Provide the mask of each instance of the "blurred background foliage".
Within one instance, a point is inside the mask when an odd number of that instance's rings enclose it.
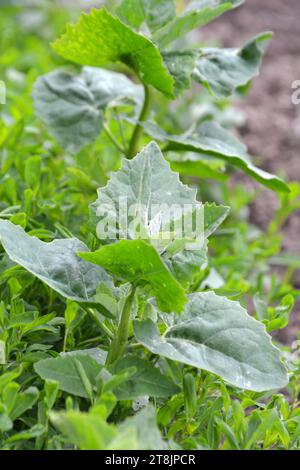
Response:
[[[181,432],[181,445],[186,448],[242,448],[248,443],[249,448],[299,448],[300,437],[299,384],[300,363],[299,356],[299,309],[294,310],[293,328],[286,334],[290,314],[298,297],[297,271],[300,267],[300,255],[282,250],[284,233],[282,229],[291,215],[300,208],[300,184],[296,181],[290,184],[291,194],[273,195],[272,217],[262,224],[253,217],[253,207],[270,213],[270,208],[258,185],[249,185],[248,179],[230,169],[226,173],[220,172],[221,161],[210,161],[211,177],[191,176],[182,171],[181,179],[197,188],[199,200],[223,203],[231,207],[230,217],[211,239],[209,263],[196,281],[202,289],[212,289],[244,304],[254,316],[263,321],[282,351],[289,366],[290,382],[288,389],[276,395],[265,395],[248,392],[244,393],[227,387],[218,379],[203,371],[192,386],[199,391],[196,407],[187,402],[184,391],[167,402],[157,402],[158,424],[166,437],[175,441]],[[74,155],[61,149],[34,114],[31,96],[32,85],[39,76],[66,64],[52,49],[50,43],[63,32],[66,23],[77,18],[82,7],[100,6],[105,2],[64,0],[2,1],[0,5],[0,79],[6,83],[7,103],[0,106],[0,217],[9,219],[46,242],[54,238],[74,235],[93,246],[94,240],[90,234],[88,205],[95,199],[96,188],[105,185],[111,173],[120,167],[120,154],[104,132],[95,142]],[[26,406],[12,417],[16,422],[14,432],[25,433],[16,438],[9,434],[0,417],[0,440],[5,448],[61,448],[67,444],[48,422],[49,412],[57,398],[59,406],[80,407],[70,399],[47,383],[43,389],[31,366],[36,360],[55,355],[64,339],[64,317],[66,305],[57,295],[29,274],[8,262],[3,256],[0,262],[0,342],[6,342],[6,355],[16,367],[2,384],[0,375],[0,396],[7,382],[15,381],[25,395]],[[234,96],[234,103],[228,99],[216,101],[204,90],[199,87],[199,94],[188,93],[169,105],[167,99],[155,93],[153,97],[153,116],[168,131],[179,130],[206,119],[214,118],[227,128],[243,130],[247,117],[243,107],[244,96]],[[96,346],[100,333],[98,328],[81,310],[67,337],[68,347],[86,348]],[[181,41],[187,45],[214,43],[219,41],[212,28],[212,34],[194,32]],[[131,132],[131,126],[113,108],[110,115],[112,129],[121,136]],[[31,313],[31,321],[11,327],[7,322],[5,312],[8,307],[17,314]],[[131,413],[131,403],[117,404],[114,420],[121,419]],[[176,377],[181,372],[176,365],[167,364],[172,376]],[[0,415],[8,395],[7,390],[0,405]],[[285,164],[282,158],[281,173],[286,174]],[[219,21],[226,24],[227,15]],[[23,371],[17,369],[23,362]]]

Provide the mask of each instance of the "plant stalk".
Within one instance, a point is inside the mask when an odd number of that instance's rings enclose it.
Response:
[[[144,103],[139,118],[132,135],[127,153],[127,159],[131,159],[138,153],[139,149],[140,142],[143,132],[143,128],[140,123],[146,120],[150,109],[150,90],[147,85],[143,84],[144,90]]]
[[[111,344],[109,352],[106,361],[106,365],[110,365],[123,355],[126,349],[128,341],[129,329],[132,306],[135,294],[135,288],[133,285],[125,301],[122,312],[116,335]]]
[[[93,309],[89,308],[88,307],[88,312],[94,320],[99,328],[109,337],[111,338],[113,337],[113,333],[111,331],[104,323],[100,321]]]
[[[104,130],[108,137],[115,146],[121,153],[125,153],[125,151],[121,144],[120,144],[111,132],[107,125],[105,123],[103,126],[103,130]]]

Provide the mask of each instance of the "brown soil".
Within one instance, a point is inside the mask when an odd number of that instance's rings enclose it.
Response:
[[[253,36],[263,31],[274,31],[274,36],[266,53],[260,76],[256,78],[246,100],[241,104],[246,116],[246,124],[239,130],[248,147],[251,154],[260,156],[260,165],[267,170],[286,176],[289,180],[300,181],[300,105],[293,105],[291,99],[293,82],[300,79],[300,0],[246,0],[244,5],[231,12],[227,13],[213,23],[202,29],[202,36],[205,42],[218,38],[225,47],[234,47],[239,46]],[[272,217],[276,204],[276,196],[270,191],[265,191],[252,208],[251,219],[264,229]],[[300,211],[291,216],[285,226],[283,232],[284,237],[283,246],[285,250],[300,256]],[[290,327],[283,332],[282,339],[288,342],[293,340],[300,325],[300,307],[297,307],[291,319]],[[300,272],[295,277],[296,287],[300,287]]]

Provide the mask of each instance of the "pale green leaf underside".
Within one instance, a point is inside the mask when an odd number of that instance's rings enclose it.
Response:
[[[115,363],[113,367],[113,373],[119,373],[128,368],[134,367],[136,371],[131,377],[114,390],[114,392],[119,400],[135,399],[142,396],[163,397],[167,397],[178,393],[180,390],[171,380],[160,372],[160,370],[149,362],[136,356],[127,356],[122,358]]]
[[[204,241],[203,248],[197,250],[185,249],[171,257],[171,258],[167,256],[167,252],[163,257],[165,262],[172,273],[182,286],[187,287],[192,284],[195,278],[207,261],[207,241]],[[206,239],[223,223],[229,212],[229,208],[225,206],[218,206],[213,203],[206,203],[203,205],[204,211],[204,239]]]
[[[269,40],[272,36],[272,33],[263,33],[252,39],[239,49],[228,49],[206,48],[200,51],[201,56],[196,62],[196,66],[193,72],[192,77],[195,81],[203,84],[215,95],[220,98],[227,97],[239,88],[245,85],[258,74],[262,59],[263,54]]]
[[[38,362],[33,366],[38,375],[44,380],[53,380],[58,382],[60,390],[62,390],[70,394],[86,398],[89,398],[87,391],[76,362],[79,361],[84,370],[86,376],[92,386],[95,385],[95,379],[100,372],[102,367],[96,360],[86,354],[79,354],[61,356],[54,358],[45,359]]]
[[[187,151],[198,152],[208,156],[210,155],[219,158],[232,165],[242,170],[247,174],[265,186],[275,191],[284,192],[289,192],[288,186],[282,179],[255,166],[250,160],[246,147],[225,129],[220,126],[217,122],[209,121],[203,123],[197,128],[191,131],[181,135],[171,135],[166,133],[161,129],[151,123],[143,123],[144,129],[150,136],[159,140],[168,142],[164,151]]]
[[[142,240],[122,240],[116,243],[102,247],[99,251],[92,252],[77,253],[85,260],[100,266],[121,280],[133,283],[146,283],[151,286],[153,293],[156,298],[159,308],[167,312],[181,312],[186,301],[184,290],[172,275],[152,245]]]
[[[163,157],[158,146],[154,143],[150,143],[132,161],[124,161],[122,168],[112,176],[106,187],[99,189],[97,201],[92,206],[97,213],[98,209],[108,207],[111,219],[119,222],[117,229],[118,238],[135,238],[136,233],[126,233],[137,213],[125,219],[118,216],[120,200],[126,197],[127,209],[140,206],[145,208],[140,215],[141,222],[153,236],[164,231],[164,224],[173,205],[177,205],[180,207],[203,208],[204,220],[200,227],[201,232],[194,235],[204,238],[209,237],[223,221],[227,216],[229,209],[223,206],[217,206],[213,204],[206,204],[202,206],[196,200],[196,191],[185,186],[179,181],[178,174],[171,172],[168,164]],[[174,275],[183,285],[188,285],[199,271],[206,259],[206,245],[202,249],[192,250],[183,249],[181,253],[177,253],[170,259],[169,254],[163,258]],[[98,229],[98,235],[101,239],[101,234]],[[155,238],[152,243],[156,243]],[[181,214],[178,220],[182,218]]]
[[[191,294],[182,316],[175,318],[175,325],[168,329],[164,335],[160,336],[155,325],[151,320],[139,321],[134,321],[134,330],[137,340],[153,353],[211,372],[220,376],[228,383],[243,389],[253,390],[258,392],[284,387],[288,382],[286,370],[280,359],[280,353],[273,345],[263,325],[249,316],[245,310],[238,303],[216,295],[212,292]]]
[[[211,234],[215,232],[217,228],[221,225],[228,215],[231,209],[227,206],[217,205],[214,203],[204,203],[204,235],[207,239]]]
[[[185,90],[190,88],[191,82],[191,76],[195,68],[197,53],[196,51],[170,51],[162,53],[165,64],[170,73],[174,80],[174,93],[176,97]]]
[[[18,397],[12,411],[10,413],[10,417],[13,421],[22,416],[25,411],[30,410],[33,406],[38,400],[40,395],[39,391],[36,387],[30,386],[30,387],[26,389],[22,392],[18,391]],[[12,382],[10,383],[14,383],[16,382]]]
[[[173,275],[183,287],[187,288],[188,286],[192,284],[195,278],[199,273],[203,266],[207,261],[207,242],[204,242],[202,249],[193,250],[189,250],[185,249],[170,258],[163,256],[164,261]]]
[[[116,13],[122,22],[138,30],[142,24],[145,20],[145,15],[144,2],[140,0],[122,0],[116,9]]]
[[[85,244],[75,238],[69,239],[58,239],[48,243],[43,242],[37,238],[29,236],[21,227],[5,220],[0,220],[0,240],[4,248],[10,259],[24,268],[33,274],[53,289],[65,297],[79,302],[92,303],[97,303],[95,296],[99,284],[104,283],[113,289],[112,278],[102,269],[77,257],[76,254],[79,251],[87,251],[88,249]]]
[[[158,44],[160,48],[164,48],[170,43],[183,36],[190,31],[205,25],[225,12],[232,8],[232,3],[218,2],[210,2],[210,5],[199,5],[199,8],[190,9],[175,17],[172,21],[168,22],[165,26],[158,30],[153,35],[154,42]]]
[[[126,435],[130,434],[132,428],[137,434],[138,448],[142,450],[162,450],[166,449],[166,444],[163,440],[156,422],[157,418],[156,411],[153,406],[150,405],[145,408],[133,416],[128,418],[120,425],[119,429]]]
[[[53,44],[55,51],[66,59],[83,65],[87,65],[99,67],[115,62],[122,62],[133,69],[139,76],[143,82],[154,87],[169,97],[173,97],[173,80],[164,65],[162,57],[156,46],[147,38],[144,35],[137,33],[117,18],[109,13],[104,9],[92,9],[88,15],[83,12],[77,24],[69,25],[64,35]]]
[[[69,72],[58,70],[38,78],[33,88],[33,95],[34,105],[37,115],[46,125],[50,134],[56,138],[61,146],[72,152],[77,152],[86,145],[95,141],[101,132],[104,112],[107,106],[111,105],[116,106],[127,103],[140,108],[143,101],[143,90],[141,86],[135,84],[124,75],[103,69],[92,67],[84,67],[81,73],[77,75]]]
[[[168,160],[173,171],[180,173],[182,175],[188,175],[202,179],[213,179],[219,181],[225,181],[228,177],[224,172],[226,165],[224,161],[217,158],[213,158],[210,156],[193,152],[185,152],[185,154],[174,153],[170,155]]]
[[[145,22],[150,30],[153,32],[162,27],[174,18],[176,13],[175,8],[175,4],[173,0],[122,0],[117,9],[117,13],[121,20],[137,29]]]
[[[188,188],[180,182],[178,174],[171,171],[169,163],[164,158],[156,142],[150,142],[133,160],[125,160],[120,170],[113,174],[107,186],[98,190],[98,198],[92,206],[93,210],[98,214],[100,222],[99,210],[109,207],[109,212],[112,223],[115,227],[117,221],[117,232],[118,238],[135,238],[134,230],[130,229],[134,220],[139,218],[144,227],[150,232],[158,232],[164,227],[164,222],[168,219],[171,207],[177,205],[184,209],[184,205],[188,205],[192,208],[200,206],[200,203],[196,201],[196,190]],[[125,217],[118,216],[120,210],[122,210],[120,201],[126,200],[127,214],[130,208],[137,208]],[[101,230],[97,234],[101,239]]]
[[[107,354],[107,352],[101,349],[97,348],[91,348],[87,349],[84,349],[76,350],[65,352],[59,354],[63,357],[67,356],[86,355],[90,356],[93,359],[99,364],[103,366],[105,365]]]

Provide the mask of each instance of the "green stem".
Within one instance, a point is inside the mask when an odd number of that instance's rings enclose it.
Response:
[[[108,337],[112,339],[113,338],[113,334],[111,330],[99,319],[97,314],[93,309],[81,304],[81,306],[93,319],[101,331],[107,335]]]
[[[127,159],[131,159],[137,154],[139,150],[140,140],[142,136],[143,132],[143,128],[140,123],[146,120],[150,109],[150,91],[147,85],[143,84],[144,88],[144,103],[139,117],[131,138],[127,154]]]
[[[130,321],[132,306],[135,294],[135,288],[133,285],[125,301],[122,312],[116,335],[114,339],[111,344],[109,352],[107,357],[106,364],[109,365],[116,361],[116,360],[122,356],[125,351],[127,346],[128,340]]]
[[[119,113],[117,110],[117,108],[114,108],[114,114],[116,119],[118,123],[119,128],[119,132],[120,134],[123,147],[124,148],[126,148],[127,147],[123,129]]]
[[[65,330],[63,345],[63,347],[62,351],[65,352],[66,352],[67,340],[69,331],[67,327]]]
[[[93,309],[89,308],[88,311],[89,313],[95,321],[100,329],[108,336],[111,338],[113,338],[113,334],[110,329],[106,326],[104,322],[100,321],[96,313]]]
[[[109,128],[108,128],[106,124],[103,125],[103,130],[104,130],[108,137],[118,150],[122,153],[126,153],[125,150],[119,143],[111,132]]]

